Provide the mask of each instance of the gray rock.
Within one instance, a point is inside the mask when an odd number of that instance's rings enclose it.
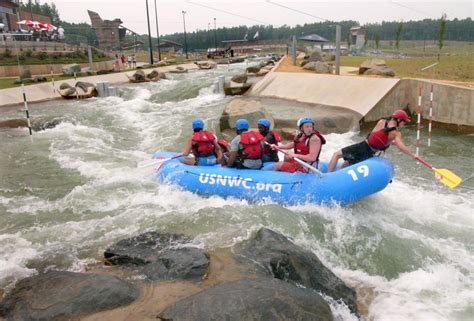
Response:
[[[261,67],[262,66],[250,66],[246,68],[246,72],[249,73],[258,73],[260,71]]]
[[[248,78],[249,77],[245,74],[238,74],[240,75],[236,75],[231,78],[231,81],[237,83],[246,83]]]
[[[143,70],[137,70],[132,76],[135,80],[136,81],[145,81],[146,79],[145,74]]]
[[[156,70],[152,70],[151,72],[146,75],[149,79],[153,79],[157,77],[158,77],[159,74]]]
[[[184,245],[190,241],[190,239],[182,235],[161,233],[157,232],[148,232],[132,238],[122,240],[107,249],[104,253],[105,259],[110,263],[116,265],[123,265],[127,268],[133,268],[136,272],[146,275],[150,280],[169,279],[176,279],[199,280],[205,275],[209,264],[209,255],[204,250]]]
[[[64,66],[63,67],[63,73],[66,75],[74,75],[74,72],[79,73],[81,72],[81,66],[78,64],[72,64]]]
[[[369,60],[365,60],[359,67],[359,74],[365,74],[366,71],[370,69],[382,69],[387,67],[385,60],[381,59],[367,59]]]
[[[68,83],[64,82],[60,84],[59,89],[63,90],[65,89],[74,88]]]
[[[76,81],[75,87],[82,89],[85,92],[87,92],[89,87],[95,87],[92,83],[80,81],[78,81],[77,83]]]
[[[164,310],[156,319],[161,320],[186,321],[190,320],[197,321],[221,320],[230,321],[258,321],[262,320],[269,321],[294,320],[305,321],[332,321],[333,317],[329,306],[317,293],[309,289],[301,288],[273,279],[258,279],[256,280],[242,280],[223,284],[198,293],[180,301]]]
[[[35,76],[33,79],[34,82],[46,82],[47,80],[48,79],[44,76]]]
[[[332,74],[333,71],[333,67],[330,65],[324,62],[316,61],[318,62],[310,62],[304,65],[302,69],[311,70],[317,73],[327,73]]]
[[[63,119],[59,117],[53,118],[39,117],[41,118],[36,118],[32,119],[31,124],[33,130],[36,131],[40,131],[53,128],[60,124],[63,120]]]
[[[364,75],[375,75],[387,77],[394,77],[395,75],[395,73],[393,69],[386,67],[378,69],[369,69],[364,72]]]
[[[344,284],[334,273],[324,266],[315,254],[296,245],[284,236],[278,233],[262,227],[257,233],[255,237],[246,242],[243,246],[237,253],[236,257],[239,261],[254,267],[257,272],[296,284],[300,284],[308,288],[314,289],[331,297],[336,300],[342,300],[349,308],[352,312],[357,313],[356,296],[355,291]]]
[[[209,255],[202,250],[197,248],[186,247],[174,250],[166,250],[161,253],[156,261],[144,266],[143,273],[151,280],[174,279],[197,280],[201,280],[205,274],[209,265]]]
[[[0,314],[8,320],[56,320],[61,319],[68,320],[77,315],[96,312],[117,307],[131,303],[139,297],[139,289],[135,286],[113,276],[98,274],[77,273],[61,271],[52,271],[47,273],[21,280],[11,292],[7,294],[0,306]]]
[[[311,53],[308,59],[311,62],[324,62],[324,61],[321,55],[318,51],[315,51]]]

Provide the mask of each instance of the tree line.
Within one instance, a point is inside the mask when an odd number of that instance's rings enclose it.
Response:
[[[329,21],[292,26],[285,25],[278,27],[268,25],[240,26],[225,28],[198,30],[185,33],[189,51],[213,47],[216,42],[218,47],[225,40],[242,40],[246,34],[249,42],[253,41],[254,35],[258,32],[258,40],[276,40],[289,41],[293,35],[298,37],[315,33],[333,42],[335,41],[335,25],[340,24],[342,32],[342,40],[350,41],[349,32],[351,27],[360,25],[357,21],[350,20],[338,22]],[[396,21],[384,21],[380,23],[372,23],[366,24],[366,39],[376,42],[383,40],[393,40],[397,43],[404,40],[440,40],[440,29],[444,29],[444,40],[474,42],[474,23],[471,18],[447,20],[444,14],[440,19],[428,19],[404,22]],[[82,42],[97,46],[97,36],[89,23],[70,23],[61,20],[55,4],[41,4],[28,0],[28,2],[20,5],[20,9],[44,15],[50,17],[54,25],[61,25],[64,29],[69,42]],[[179,32],[171,34],[161,35],[160,38],[170,40],[184,45],[184,32]],[[138,40],[142,41],[144,47],[148,49],[148,40],[147,35],[139,35]],[[133,45],[134,37],[126,36],[127,45]],[[156,37],[151,40],[155,48],[157,44]]]

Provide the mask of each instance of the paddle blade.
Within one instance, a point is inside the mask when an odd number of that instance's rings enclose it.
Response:
[[[445,169],[433,169],[435,174],[435,177],[439,180],[444,184],[451,188],[454,188],[459,185],[462,181],[462,179],[458,176],[449,170]]]

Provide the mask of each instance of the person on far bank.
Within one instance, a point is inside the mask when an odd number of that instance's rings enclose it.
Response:
[[[189,140],[182,154],[186,157],[181,161],[188,165],[210,166],[215,165],[218,163],[223,163],[223,156],[216,137],[213,133],[204,130],[204,124],[203,119],[197,118],[192,121],[193,134]]]
[[[344,161],[341,168],[361,162],[374,156],[378,153],[383,152],[393,143],[396,146],[404,153],[416,159],[416,155],[403,143],[401,132],[398,130],[411,121],[408,115],[405,111],[400,109],[395,111],[390,118],[383,118],[378,121],[372,132],[368,135],[367,139],[362,142],[348,146],[336,151],[332,157],[328,167],[328,172],[333,172],[339,159],[343,158]]]
[[[257,122],[259,133],[264,137],[264,141],[268,144],[264,144],[262,160],[264,162],[278,162],[279,160],[278,156],[278,152],[270,147],[271,143],[277,145],[281,140],[280,134],[274,130],[270,130],[271,126],[270,120],[263,118]]]
[[[319,162],[319,157],[322,147],[326,142],[325,138],[316,130],[314,120],[310,117],[305,117],[298,120],[297,125],[300,131],[294,138],[292,142],[285,144],[287,145],[280,146],[281,149],[293,149],[293,151],[289,151],[287,156],[283,162],[279,162],[274,165],[274,170],[288,172],[292,173],[297,172],[301,172],[305,173],[309,171],[292,157],[296,157],[312,166],[318,168]]]
[[[264,138],[259,132],[248,131],[249,127],[249,122],[245,119],[238,119],[236,122],[236,128],[237,136],[230,142],[230,155],[227,161],[227,167],[235,167],[238,169],[261,169],[262,165],[263,142]]]

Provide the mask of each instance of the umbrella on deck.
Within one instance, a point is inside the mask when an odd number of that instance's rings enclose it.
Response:
[[[303,36],[298,38],[298,40],[308,41],[317,42],[321,42],[319,43],[325,42],[329,42],[329,40],[325,39],[326,38],[320,36],[316,34],[311,34],[309,35]]]

